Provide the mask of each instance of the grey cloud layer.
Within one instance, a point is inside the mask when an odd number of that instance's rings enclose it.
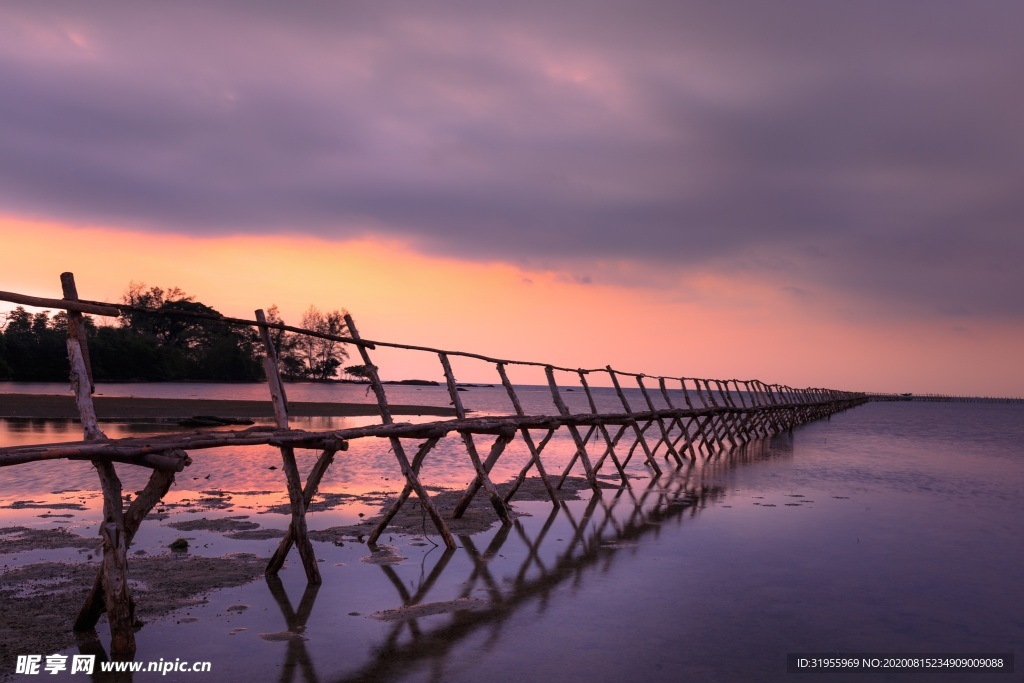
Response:
[[[722,268],[782,268],[800,293],[822,286],[885,299],[885,307],[951,315],[1024,315],[1024,280],[1017,262],[1023,254],[1024,96],[1018,82],[1024,49],[1017,35],[1024,9],[1018,2],[942,3],[820,2],[604,3],[575,3],[258,3],[37,3],[0,7],[0,209],[9,213],[184,233],[299,232],[341,238],[371,232],[411,238],[424,250],[532,264],[628,259],[658,268],[713,263]]]

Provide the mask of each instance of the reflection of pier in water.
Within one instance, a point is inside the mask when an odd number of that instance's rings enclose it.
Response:
[[[499,525],[484,546],[479,537],[459,536],[461,551],[440,546],[431,566],[422,569],[418,581],[407,583],[393,565],[379,565],[382,573],[395,589],[401,607],[388,611],[387,620],[395,622],[366,664],[342,677],[341,681],[396,680],[422,665],[432,671],[431,680],[443,680],[446,660],[453,648],[470,636],[490,628],[489,643],[499,638],[504,623],[524,606],[537,603],[544,612],[554,592],[561,586],[582,582],[590,570],[607,573],[619,552],[638,550],[636,543],[652,534],[657,537],[666,523],[694,517],[710,503],[721,502],[725,493],[713,480],[726,470],[790,452],[792,444],[786,436],[756,441],[725,455],[686,465],[648,481],[643,485],[605,489],[584,501],[563,502],[556,508],[537,506],[546,516],[540,525],[527,525],[518,520],[511,526]],[[318,681],[302,638],[289,639],[285,663],[279,681],[299,680]],[[301,635],[316,593],[303,595],[298,618],[280,589],[274,593],[290,631]],[[491,561],[500,554],[510,557],[509,544],[517,543],[524,559],[516,570],[495,576]],[[457,584],[439,579],[459,563],[451,561],[461,552],[469,562],[467,579]],[[455,593],[443,592],[452,584],[460,587]],[[564,527],[552,538],[558,519]]]

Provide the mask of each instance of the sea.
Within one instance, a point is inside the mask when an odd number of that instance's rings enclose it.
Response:
[[[148,622],[136,635],[139,661],[210,661],[212,673],[136,674],[134,680],[301,681],[921,681],[1023,680],[1024,624],[1024,404],[895,401],[867,403],[765,440],[681,465],[656,453],[664,473],[657,477],[635,452],[625,487],[607,465],[600,478],[612,487],[595,494],[587,487],[557,508],[545,501],[516,502],[517,522],[458,539],[459,549],[447,553],[427,520],[417,537],[385,536],[399,562],[377,565],[365,544],[315,542],[324,584],[310,592],[297,556],[281,572],[284,593],[262,580],[213,592],[184,612]],[[159,555],[180,532],[165,526],[174,519],[225,516],[252,520],[265,528],[287,528],[288,516],[266,510],[287,501],[277,452],[271,447],[198,450],[164,502],[185,504],[167,519],[145,521],[132,548]],[[101,515],[95,476],[86,462],[55,461],[0,468],[0,526],[59,527],[93,538]],[[403,480],[386,440],[358,440],[336,459],[320,491],[364,496],[352,503],[308,514],[311,530],[356,523],[378,511],[366,498],[397,494]],[[99,394],[147,397],[265,399],[265,384],[110,384],[96,387]],[[461,439],[449,437],[426,461],[421,478],[430,488],[463,488],[474,476]],[[80,426],[73,420],[0,420],[0,445],[80,440]],[[192,532],[190,552],[214,557],[238,551],[270,555],[277,540],[231,540],[218,532]],[[374,402],[374,396],[358,385],[288,384],[290,401]],[[459,396],[477,415],[512,412],[501,385],[468,387]],[[449,405],[444,387],[389,385],[388,400],[394,404]],[[6,553],[0,544],[0,565],[11,567],[45,561],[85,562],[74,548]],[[560,475],[574,450],[569,435],[562,429],[542,452],[547,472]],[[944,669],[957,659],[991,660],[1015,655],[1015,674]],[[496,483],[516,476],[529,458],[518,438],[493,470]],[[152,421],[101,425],[111,437],[173,431],[175,424]],[[296,418],[293,427],[334,430],[378,421],[364,418]],[[546,386],[524,386],[517,389],[526,411],[554,410]],[[66,393],[66,385],[0,383],[0,393]],[[789,669],[797,655],[809,662],[857,661],[858,670]],[[211,489],[232,502],[221,509],[188,510],[187,502],[209,497]],[[122,464],[118,469],[127,492],[143,487],[147,473]],[[46,516],[45,506],[72,497],[81,504],[66,517]],[[599,409],[622,408],[617,392],[594,388]],[[586,409],[586,396],[577,391],[562,396],[575,409]],[[316,453],[299,453],[300,470],[309,468]],[[399,617],[394,609],[436,605]],[[637,389],[627,389],[630,404],[644,400]],[[75,681],[83,675],[58,674],[46,679]],[[915,661],[930,663],[924,672],[907,669]],[[412,422],[438,419],[413,415],[396,418]],[[489,437],[477,436],[479,450],[487,452]]]

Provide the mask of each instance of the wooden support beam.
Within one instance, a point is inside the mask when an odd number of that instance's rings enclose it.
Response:
[[[628,487],[629,481],[625,474],[625,462],[620,462],[615,454],[615,448],[630,425],[624,423],[619,425],[616,435],[608,440],[606,449],[594,464],[595,471],[599,471],[602,464],[607,457],[614,457],[613,463],[619,471],[624,483],[621,485]],[[571,463],[563,473],[562,477],[559,482],[559,488],[563,485],[571,470]],[[604,434],[609,434],[606,430]]]
[[[471,432],[461,429],[460,434],[477,475],[467,490],[454,512],[455,519],[461,517],[471,502],[477,490],[482,486],[487,494],[503,525],[510,525],[512,521],[510,511],[489,477],[490,469],[500,456],[506,446],[514,436],[514,431],[500,434],[492,447],[488,460],[490,466],[486,466],[481,460]],[[447,354],[441,352],[438,356],[445,375],[447,387],[459,419],[465,419],[466,414]]]
[[[483,462],[481,468],[486,477],[482,480],[479,474],[469,486],[453,512],[453,518],[461,518],[471,503],[476,493],[484,482],[490,482],[489,474],[495,464],[506,447],[515,438],[515,430],[509,430],[498,435],[491,448],[487,458]],[[494,492],[501,502],[501,507],[495,506],[500,518],[503,511],[505,515],[502,519],[503,523],[510,524],[512,520],[508,509],[507,498],[502,498],[495,488]],[[464,433],[462,438],[472,440],[468,433]],[[475,458],[479,462],[479,455]],[[492,497],[492,506],[495,501]]]
[[[575,423],[567,425],[577,449],[577,454],[583,463],[588,483],[595,491],[599,491],[595,472],[591,465],[586,449],[585,441],[581,437]],[[559,388],[554,378],[554,366],[546,366],[545,371],[554,404],[562,417],[571,415],[559,393]],[[565,480],[564,475],[562,480],[559,484],[559,488]]]
[[[659,418],[655,420],[661,433],[661,438],[651,450],[653,455],[660,443],[664,443],[669,454],[676,460],[677,464],[681,466],[683,464],[682,459],[675,450],[662,420]],[[653,401],[650,396],[644,383],[642,376],[636,376],[636,380],[645,401],[652,413],[656,411]]]
[[[305,514],[308,503],[303,490],[293,446],[283,445],[279,447],[282,457],[282,469],[285,475],[291,513],[291,519],[287,536],[288,542],[283,541],[265,570],[266,577],[276,576],[282,567],[289,547],[294,543],[299,553],[308,583],[320,584],[322,580],[309,536]],[[264,366],[273,405],[277,427],[288,430],[289,424],[286,397],[277,361],[276,351],[269,333],[264,312],[260,309],[255,311],[265,352]],[[334,456],[332,452],[327,462]]]
[[[691,419],[685,425],[681,417],[673,417],[672,420],[680,431],[680,435],[673,444],[673,447],[681,441],[685,439],[685,446],[689,451],[691,460],[696,461],[696,454],[694,450],[689,429],[693,422]],[[667,387],[665,378],[658,378],[659,389],[668,407],[673,410],[677,408],[672,401]]]
[[[367,540],[370,545],[375,545],[377,541],[391,521],[406,501],[415,488],[413,482],[410,478],[406,478],[406,483],[398,498],[388,508]],[[418,449],[410,465],[411,472],[416,476],[426,456],[436,445],[440,440],[441,436],[435,436],[426,440]],[[446,546],[450,549],[457,546]],[[447,530],[447,524],[444,528]]]
[[[513,497],[531,468],[535,466],[555,509],[560,505],[557,495],[546,472],[540,457],[540,452],[554,433],[555,429],[549,429],[540,446],[535,445],[532,436],[527,428],[520,428],[523,439],[530,453],[530,459],[513,482],[508,493],[505,498],[506,504]],[[517,417],[523,417],[525,414],[516,392],[508,377],[504,363],[498,362],[496,367],[504,387],[513,405]]]
[[[509,502],[522,484],[531,468],[536,466],[550,500],[556,510],[560,506],[560,502],[547,474],[543,469],[540,454],[551,439],[555,433],[556,429],[549,429],[539,443],[535,443],[528,429],[521,427],[520,432],[531,454],[531,458],[521,470],[512,483],[508,492],[505,497],[505,501]]]
[[[302,489],[303,511],[308,510],[316,493],[321,480],[329,468],[340,445],[327,448],[323,451],[308,475],[305,487]],[[266,577],[276,577],[283,565],[288,553],[295,542],[295,530],[290,524],[278,547],[267,566],[265,573]]]
[[[392,449],[407,483],[411,485],[443,539],[447,547],[454,548],[458,546],[443,518],[439,514],[428,493],[418,478],[418,470],[414,470],[406,455],[400,439],[396,436],[390,436]],[[367,375],[370,380],[372,389],[376,397],[382,420],[385,425],[391,425],[394,421],[387,404],[385,391],[376,369],[371,360],[365,346],[359,345],[359,351],[367,370]],[[346,314],[344,318],[352,338],[358,341],[360,337],[351,316]],[[375,541],[383,527],[379,526],[371,537]],[[400,499],[391,514],[393,515],[404,501]]]
[[[174,472],[157,470],[151,474],[145,487],[130,504],[123,516],[126,549],[129,547],[142,521],[151,510],[166,495],[174,481]],[[102,568],[98,572],[92,588],[74,623],[74,631],[88,631],[94,629],[101,614],[106,611],[104,584],[105,573]],[[130,605],[131,617],[134,623],[134,605]]]
[[[620,476],[621,486],[628,486],[629,482],[623,464],[616,455],[614,448],[614,442],[609,433],[606,426],[603,422],[598,422],[592,429],[596,428],[602,436],[606,445],[606,450],[594,463],[595,472],[599,471],[605,459],[610,457]],[[597,416],[599,412],[584,371],[579,371],[578,375],[592,413]],[[565,474],[562,479],[564,483]]]
[[[104,518],[99,530],[103,543],[103,556],[101,572],[103,576],[103,596],[111,632],[111,656],[117,658],[131,657],[136,651],[130,593],[127,582],[127,542],[124,523],[121,483],[111,462],[94,459],[93,464],[98,475],[103,497]],[[91,396],[93,389],[85,330],[81,312],[68,310],[68,347],[71,387],[75,395],[85,440],[93,441],[107,438],[99,428]],[[66,272],[60,275],[64,299],[72,302],[79,299],[73,273]]]
[[[630,421],[630,425],[633,429],[639,442],[645,454],[646,461],[655,472],[656,476],[660,476],[662,472],[644,438],[635,418]],[[626,412],[632,414],[634,412],[629,403],[619,383],[615,372],[609,364],[606,368],[617,394]]]

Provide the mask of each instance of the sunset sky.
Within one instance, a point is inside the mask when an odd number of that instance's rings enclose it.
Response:
[[[1022,87],[1024,5],[1016,1],[828,1],[608,2],[597,0],[496,3],[42,2],[0,4],[0,290],[59,298],[61,271],[74,271],[82,297],[117,302],[131,281],[182,289],[225,314],[244,317],[275,302],[293,324],[307,306],[349,309],[366,337],[585,367],[605,366],[652,374],[722,377],[857,390],[1024,396],[1024,91]],[[386,357],[378,362],[386,376],[436,376],[435,359]],[[485,368],[466,368],[459,379],[482,382]]]

